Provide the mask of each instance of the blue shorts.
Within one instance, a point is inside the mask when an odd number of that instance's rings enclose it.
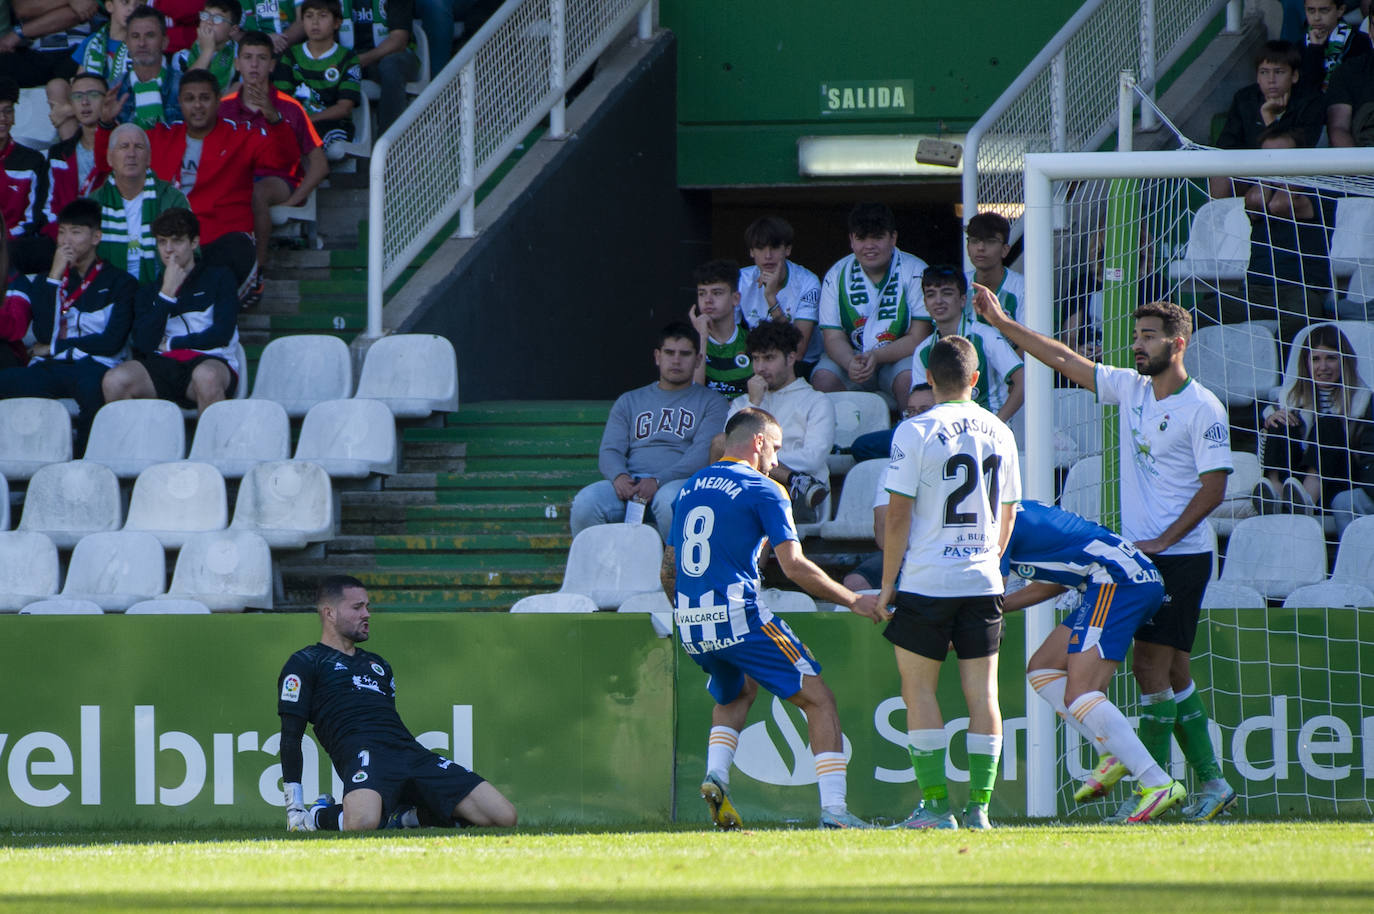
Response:
[[[1067,650],[1070,655],[1096,649],[1104,659],[1123,661],[1139,627],[1153,617],[1162,604],[1164,593],[1163,583],[1125,584],[1089,582],[1077,609],[1063,622],[1072,632]]]
[[[794,634],[783,620],[775,616],[768,622],[750,631],[733,643],[710,650],[701,641],[683,641],[683,648],[708,675],[707,689],[718,704],[728,704],[738,698],[745,684],[745,675],[751,677],[771,693],[785,700],[801,691],[804,675],[820,675],[821,666],[808,649]]]

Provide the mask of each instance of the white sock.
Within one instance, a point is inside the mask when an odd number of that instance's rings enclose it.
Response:
[[[1176,699],[1175,693],[1172,688],[1167,688],[1157,693],[1142,694],[1141,699],[1142,705],[1150,705]]]
[[[715,774],[727,785],[730,771],[738,744],[739,731],[725,726],[712,726],[708,737],[707,772]]]
[[[846,809],[846,774],[847,760],[842,752],[823,752],[815,755],[814,760],[822,809],[839,811]]]
[[[969,754],[978,754],[991,756],[995,758],[1000,758],[1003,741],[1003,736],[999,734],[985,734],[966,731],[966,749]]]
[[[909,730],[907,736],[909,746],[919,750],[929,752],[947,748],[948,738],[944,729],[924,729],[922,730]]]
[[[1081,695],[1069,708],[1070,715],[1081,722],[1093,735],[1092,739],[1095,746],[1119,758],[1144,787],[1158,787],[1167,785],[1171,780],[1154,760],[1121,711],[1099,690]]]
[[[1067,680],[1067,671],[1055,669],[1038,669],[1027,672],[1028,681],[1037,694],[1051,706],[1060,717],[1091,745],[1097,746],[1094,736],[1079,720],[1070,714],[1064,702]]]
[[[1190,681],[1186,687],[1174,693],[1175,700],[1180,703],[1192,695],[1196,690],[1196,686],[1194,682]]]

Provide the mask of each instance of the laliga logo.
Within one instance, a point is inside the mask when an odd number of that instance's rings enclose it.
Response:
[[[760,782],[782,786],[799,786],[817,783],[813,754],[803,738],[785,702],[773,696],[771,704],[772,722],[786,742],[792,761],[791,769],[769,731],[768,721],[761,721],[747,727],[741,732],[734,763],[743,773]],[[847,761],[852,753],[852,746],[848,737],[843,737],[843,751]]]

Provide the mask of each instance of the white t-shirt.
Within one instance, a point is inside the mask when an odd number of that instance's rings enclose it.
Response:
[[[922,259],[894,248],[888,273],[880,285],[874,285],[852,254],[833,265],[827,273],[821,287],[819,315],[821,329],[838,329],[845,333],[856,352],[868,352],[895,341],[907,332],[912,321],[918,319],[929,320],[920,280],[927,265]]]
[[[1134,370],[1097,364],[1095,386],[1099,403],[1118,404],[1121,457],[1121,501],[1122,535],[1135,543],[1156,538],[1179,516],[1200,488],[1200,474],[1215,471],[1233,471],[1227,414],[1216,396],[1191,378],[1181,389],[1160,401],[1155,398],[1150,378]],[[1200,524],[1162,554],[1198,554],[1212,551],[1210,537]]]
[[[786,264],[787,273],[784,286],[777,293],[777,303],[790,321],[805,320],[817,323],[821,283],[813,272],[788,260]],[[770,319],[768,314],[769,306],[762,287],[758,282],[759,268],[752,265],[741,269],[739,284],[740,303],[737,309],[737,320],[752,329]],[[804,358],[808,361],[816,361],[823,351],[822,334],[814,328]]]
[[[203,139],[194,139],[188,135],[181,165],[178,184],[179,189],[185,194],[189,196],[194,187],[203,150]]]
[[[812,475],[828,485],[829,473],[827,459],[834,443],[836,419],[833,399],[813,389],[807,381],[797,378],[782,389],[765,393],[758,407],[772,414],[782,428],[782,446],[777,455],[779,462],[794,471]],[[747,394],[732,399],[728,415],[732,416],[744,408],[753,406]]]
[[[911,527],[898,585],[900,591],[934,597],[957,597],[1001,594],[1003,589],[998,538],[1001,519],[1021,497],[1018,452],[1011,430],[991,413],[968,400],[941,403],[899,425],[894,432],[891,461],[884,484],[890,492],[913,498]]]

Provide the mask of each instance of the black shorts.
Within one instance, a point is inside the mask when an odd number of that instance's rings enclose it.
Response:
[[[345,795],[354,790],[366,788],[377,792],[382,798],[382,823],[398,808],[414,805],[428,811],[430,819],[442,823],[453,824],[456,806],[484,781],[482,777],[454,762],[428,750],[416,742],[405,743],[379,742],[358,749],[344,760],[346,766],[340,769]]]
[[[1150,556],[1164,581],[1165,595],[1163,603],[1153,617],[1136,631],[1135,640],[1171,647],[1184,652],[1191,652],[1195,639],[1200,616],[1202,598],[1211,575],[1212,552],[1195,554]]]
[[[148,373],[158,398],[171,401],[185,408],[194,409],[198,405],[186,395],[196,366],[208,360],[218,361],[229,369],[230,381],[225,393],[225,398],[232,398],[237,384],[237,376],[225,360],[216,356],[203,355],[184,361],[160,355],[154,355],[138,358]]]
[[[1002,595],[962,597],[931,597],[899,591],[896,597],[896,611],[884,631],[884,636],[894,644],[920,656],[939,661],[946,658],[951,642],[958,659],[976,659],[996,654],[1000,646],[1003,630]]]

